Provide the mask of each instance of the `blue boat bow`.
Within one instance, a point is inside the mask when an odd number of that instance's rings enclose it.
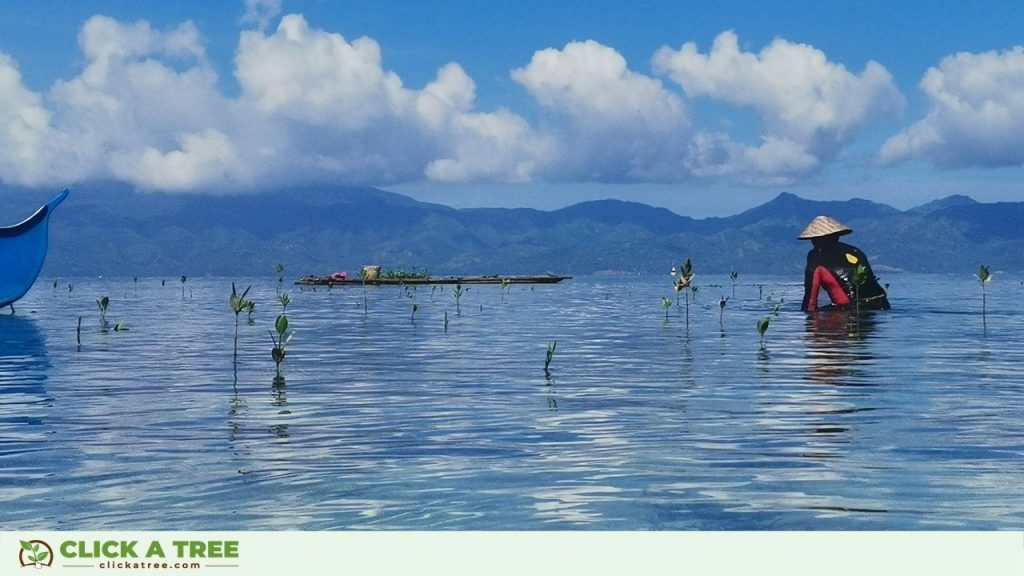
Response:
[[[0,227],[0,308],[10,305],[25,295],[35,282],[44,262],[48,245],[48,220],[51,213],[69,194],[68,188],[64,190],[22,222],[8,227]]]

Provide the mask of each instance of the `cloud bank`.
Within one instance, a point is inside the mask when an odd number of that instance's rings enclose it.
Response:
[[[83,65],[77,76],[56,82],[45,94],[26,89],[15,60],[0,52],[0,182],[30,186],[61,185],[95,179],[121,180],[142,189],[190,192],[238,191],[291,183],[323,182],[377,184],[423,181],[454,183],[737,181],[747,183],[790,183],[809,177],[840,156],[866,129],[888,119],[905,104],[887,69],[873,61],[856,74],[812,46],[777,39],[757,52],[741,50],[737,34],[723,31],[705,54],[693,43],[661,48],[652,56],[649,74],[636,70],[615,48],[590,40],[539,50],[509,75],[535,102],[539,111],[531,120],[509,109],[478,110],[476,83],[457,62],[444,64],[424,87],[410,87],[384,66],[383,49],[372,37],[352,38],[311,26],[301,14],[280,14],[279,0],[247,0],[244,22],[253,26],[241,32],[232,71],[240,89],[238,95],[224,95],[198,29],[190,22],[159,31],[146,22],[123,22],[97,15],[83,24],[78,39]],[[890,163],[923,157],[943,166],[1019,164],[1024,113],[1024,53],[1019,47],[1008,53],[952,56],[927,73],[921,85],[933,104],[929,116],[886,142],[880,157]],[[694,117],[701,99],[754,113],[759,122],[754,143],[728,130],[698,129]]]
[[[893,163],[909,160],[923,160],[944,168],[1019,166],[1024,163],[1024,48],[1018,46],[1006,52],[988,52],[980,54],[960,53],[943,59],[939,66],[928,69],[919,85],[931,104],[925,118],[889,139],[880,152],[882,162]]]
[[[904,101],[885,68],[872,60],[859,75],[851,73],[843,66],[829,61],[824,53],[810,46],[777,39],[757,54],[740,51],[737,37],[732,31],[718,35],[708,54],[701,54],[694,43],[686,43],[678,50],[663,48],[654,55],[654,68],[676,81],[690,97],[706,97],[734,106],[755,111],[762,125],[761,142],[755,146],[738,144],[724,134],[702,134],[693,142],[699,151],[691,166],[696,174],[736,175],[754,179],[765,178],[786,181],[806,175],[833,158],[867,126],[902,108]]]
[[[668,91],[659,80],[631,71],[625,59],[613,49],[593,41],[569,43],[562,50],[548,49],[536,52],[528,66],[512,71],[512,78],[524,87],[554,119],[548,133],[558,142],[545,172],[547,177],[559,180],[637,181],[671,181],[686,177],[682,151],[689,136],[689,121],[685,104],[680,96]]]

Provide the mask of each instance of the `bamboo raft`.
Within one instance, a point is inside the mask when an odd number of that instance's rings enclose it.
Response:
[[[519,275],[453,276],[437,276],[392,278],[380,277],[371,279],[355,278],[338,279],[327,276],[305,276],[296,281],[295,284],[309,286],[350,286],[409,285],[460,284],[470,285],[491,284],[552,284],[573,278],[569,276],[549,275]]]

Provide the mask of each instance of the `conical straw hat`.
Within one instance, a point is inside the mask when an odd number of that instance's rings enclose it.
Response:
[[[849,234],[853,231],[833,218],[821,215],[814,218],[811,222],[798,237],[798,239],[808,239],[826,236],[834,234],[841,235]]]

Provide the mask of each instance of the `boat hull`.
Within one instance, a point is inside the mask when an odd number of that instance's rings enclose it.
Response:
[[[35,282],[45,260],[48,246],[48,220],[53,211],[69,194],[66,188],[51,200],[22,222],[8,227],[0,227],[0,308],[11,305],[25,295]]]

